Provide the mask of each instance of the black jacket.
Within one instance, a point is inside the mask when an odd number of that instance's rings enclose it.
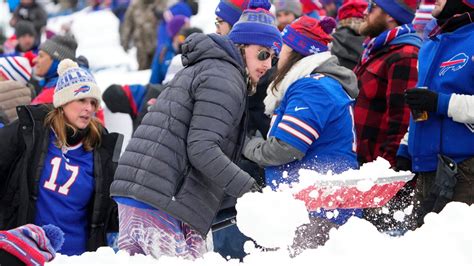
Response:
[[[38,105],[36,106],[21,106],[17,107],[19,119],[6,127],[0,129],[0,230],[8,230],[29,223],[34,223],[39,181],[48,149],[50,129],[44,126],[44,120],[51,107],[46,105]],[[118,216],[116,203],[109,197],[109,189],[112,182],[121,148],[123,137],[116,133],[108,133],[104,129],[100,147],[94,150],[94,165],[95,191],[90,207],[89,221],[90,223],[87,250],[94,251],[99,247],[107,245],[106,232],[118,231]]]
[[[111,190],[112,195],[132,198],[145,203],[163,211],[186,223],[206,237],[216,213],[221,209],[233,206],[236,198],[249,191],[254,182],[253,178],[235,164],[240,157],[243,144],[245,139],[247,90],[245,70],[242,57],[235,45],[226,37],[215,35],[193,34],[182,44],[184,68],[168,84],[135,132],[120,160]]]

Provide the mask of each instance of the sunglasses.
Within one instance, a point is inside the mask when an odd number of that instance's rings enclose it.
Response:
[[[217,18],[216,19],[214,23],[216,27],[218,27],[224,22],[226,22],[224,20]]]
[[[262,50],[258,51],[257,55],[257,59],[260,61],[264,61],[270,58],[271,56],[272,58],[272,54],[269,51],[265,50]]]
[[[374,8],[378,6],[374,1],[370,1],[368,6],[367,9],[368,13],[371,13]]]

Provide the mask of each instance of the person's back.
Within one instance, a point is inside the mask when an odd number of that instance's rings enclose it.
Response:
[[[270,67],[273,55],[278,53],[281,41],[280,33],[273,24],[275,19],[269,11],[270,5],[268,1],[256,1],[249,5],[248,16],[242,17],[228,38],[216,35],[192,34],[182,45],[182,62],[185,67],[169,82],[135,132],[119,162],[118,170],[111,188],[111,196],[117,201],[121,215],[120,222],[119,248],[132,253],[150,254],[157,258],[164,255],[194,259],[202,256],[207,250],[206,239],[218,211],[235,205],[236,199],[252,189],[258,189],[254,179],[236,165],[245,139],[246,112],[248,87],[253,87]],[[134,238],[136,228],[144,228],[152,232],[166,231],[168,233],[151,236],[155,240],[144,243],[141,239],[148,236],[141,234]],[[169,249],[160,244],[168,238],[174,239]],[[258,16],[258,22],[249,20]],[[170,223],[162,224],[164,218]]]

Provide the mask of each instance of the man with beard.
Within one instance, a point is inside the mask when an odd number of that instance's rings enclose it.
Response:
[[[437,20],[438,28],[431,33],[430,37],[423,45],[419,54],[419,78],[417,88],[408,90],[405,97],[410,109],[427,112],[427,120],[417,122],[411,119],[408,140],[400,145],[397,162],[398,167],[404,170],[411,170],[418,174],[415,192],[415,212],[418,216],[418,226],[422,225],[424,216],[429,212],[440,212],[449,201],[457,201],[469,204],[474,204],[474,93],[474,51],[473,47],[474,39],[474,0],[437,0],[432,14]]]
[[[378,157],[383,157],[395,167],[395,160],[400,141],[407,130],[409,121],[410,111],[404,100],[404,91],[416,85],[418,76],[417,65],[419,48],[422,42],[411,23],[413,19],[417,5],[417,0],[373,0],[368,7],[360,31],[361,35],[369,37],[364,44],[365,48],[360,61],[354,70],[358,78],[360,93],[356,101],[354,114],[357,137],[357,153],[360,164],[373,161]],[[369,210],[367,214],[367,219],[375,224],[382,231],[399,230],[397,223],[393,219],[393,214],[389,213],[386,217],[381,217],[376,209],[373,213]],[[391,212],[398,210],[405,205],[400,199],[402,195],[398,195],[387,205]]]

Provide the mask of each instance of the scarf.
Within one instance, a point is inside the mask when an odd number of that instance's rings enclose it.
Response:
[[[278,107],[288,87],[296,81],[302,78],[311,74],[315,68],[316,68],[326,61],[331,57],[330,51],[319,53],[307,56],[298,61],[288,72],[278,86],[276,91],[272,91],[273,81],[267,89],[267,95],[264,100],[265,108],[265,114],[271,116],[276,108]]]
[[[378,51],[387,46],[394,40],[401,36],[408,34],[417,33],[412,24],[405,24],[400,26],[399,26],[390,30],[387,30],[378,36],[374,38],[368,40],[363,44],[365,49],[362,55],[361,62],[364,65],[371,57],[373,55]]]

